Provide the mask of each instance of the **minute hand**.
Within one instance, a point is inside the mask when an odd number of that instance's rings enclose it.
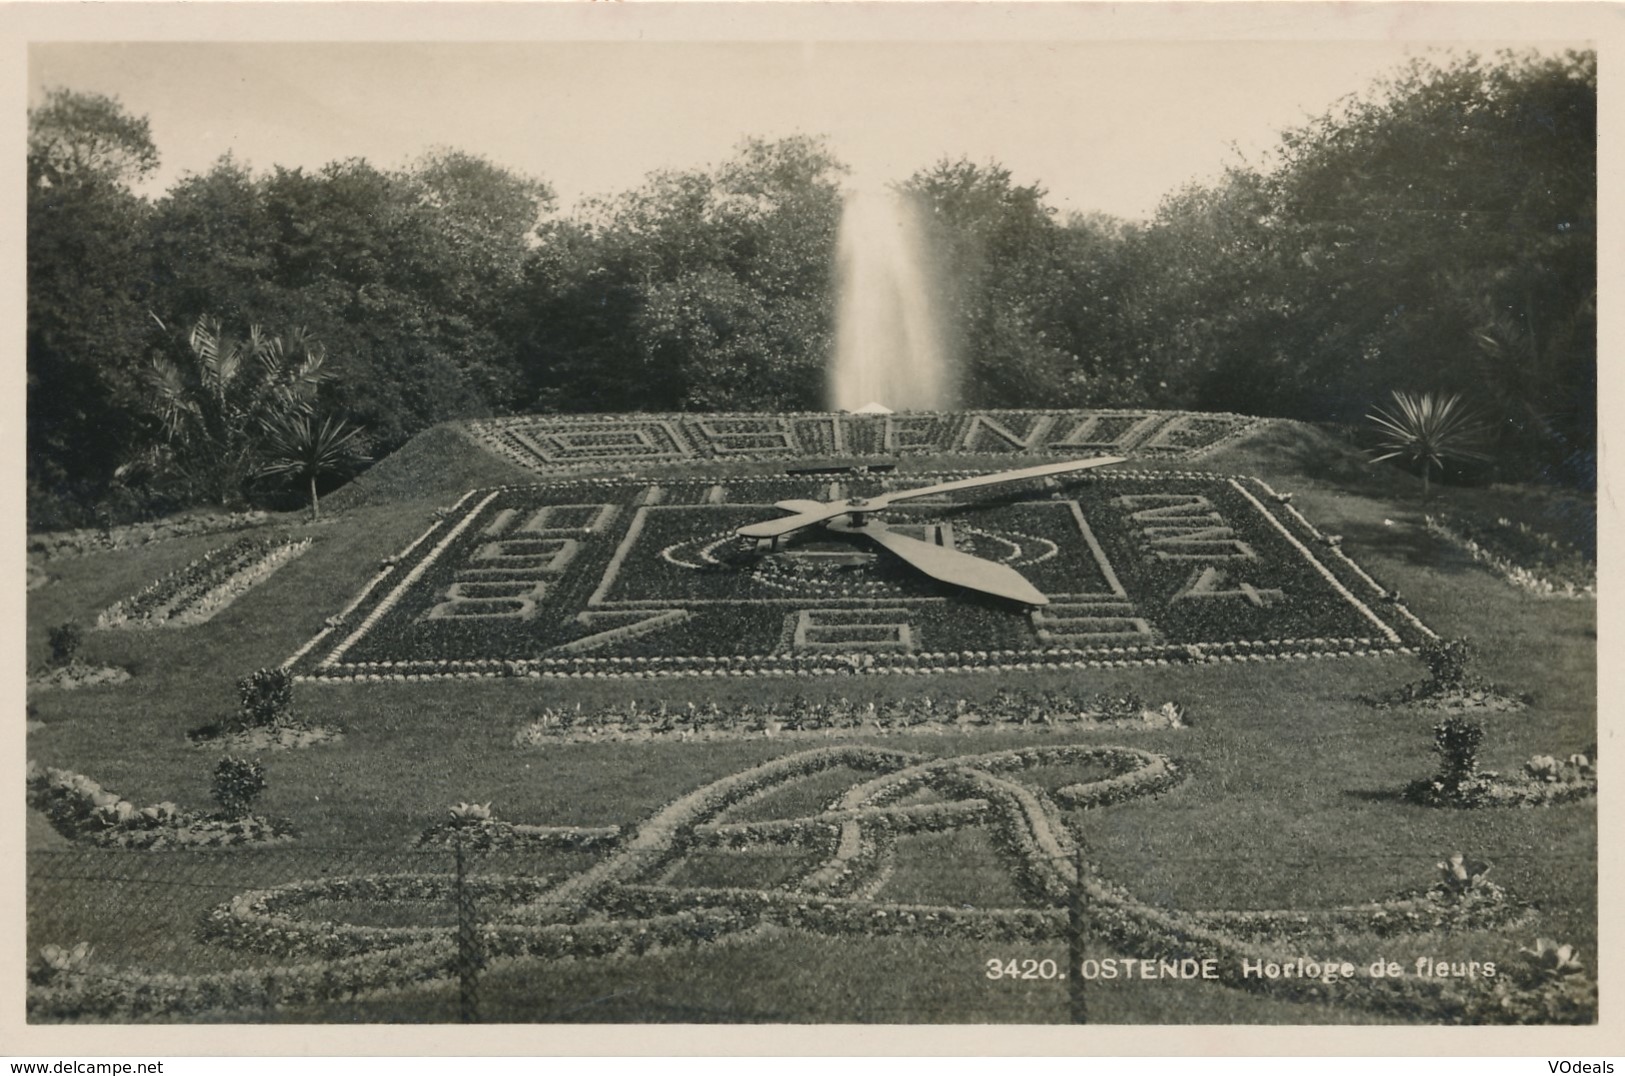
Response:
[[[1047,464],[1022,469],[975,476],[928,486],[882,494],[869,500],[866,509],[871,510],[882,508],[896,502],[934,494],[1012,482],[1093,468],[1123,462],[1126,458],[1106,456]]]

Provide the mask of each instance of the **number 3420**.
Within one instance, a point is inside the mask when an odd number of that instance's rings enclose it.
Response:
[[[993,980],[1009,979],[1018,980],[1044,980],[1065,978],[1055,960],[1049,959],[1015,959],[1003,960],[995,958],[985,962],[986,978]]]

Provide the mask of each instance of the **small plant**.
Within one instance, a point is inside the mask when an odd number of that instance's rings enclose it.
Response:
[[[1454,781],[1466,780],[1477,772],[1477,753],[1483,738],[1483,727],[1479,722],[1461,717],[1451,717],[1434,726],[1434,749],[1441,757],[1440,774]]]
[[[1467,787],[1478,775],[1478,752],[1484,736],[1483,726],[1479,722],[1454,716],[1436,725],[1434,731],[1435,749],[1441,758],[1440,775],[1453,790]]]
[[[308,485],[312,520],[319,519],[318,480],[329,475],[343,475],[370,461],[365,451],[365,440],[361,429],[330,417],[324,418],[318,426],[308,413],[279,414],[262,426],[266,441],[266,459],[259,470],[261,475],[296,480]]]
[[[253,802],[266,788],[264,766],[255,760],[226,756],[216,765],[213,776],[212,794],[226,816],[233,819],[241,819],[248,816]]]
[[[1597,1021],[1598,993],[1596,981],[1587,973],[1575,947],[1547,938],[1538,938],[1534,946],[1521,948],[1522,964],[1508,969],[1508,974],[1497,982],[1493,992],[1475,999],[1468,1007],[1467,1016],[1470,1021],[1524,1024],[1591,1024]]]
[[[1461,894],[1488,884],[1487,875],[1491,864],[1479,861],[1468,861],[1462,853],[1457,852],[1435,865],[1440,870],[1442,886],[1449,892]]]
[[[1477,648],[1466,638],[1446,639],[1433,638],[1418,647],[1418,654],[1428,671],[1428,676],[1382,696],[1363,696],[1365,701],[1379,707],[1404,706],[1459,711],[1464,710],[1506,712],[1521,710],[1528,705],[1528,696],[1508,692],[1503,688],[1470,672],[1477,654]]]
[[[83,642],[83,629],[76,621],[68,621],[49,629],[47,641],[50,653],[49,662],[54,667],[62,668],[74,664]]]
[[[1478,752],[1485,731],[1479,722],[1464,717],[1450,717],[1434,726],[1434,750],[1440,757],[1439,769],[1433,777],[1415,782],[1407,789],[1407,797],[1424,805],[1472,808],[1486,804],[1494,790],[1493,774],[1478,769]]]
[[[29,982],[34,985],[45,986],[69,976],[82,973],[89,964],[93,949],[87,942],[81,942],[70,948],[49,944],[42,947],[39,954],[29,968],[27,973]]]
[[[1418,395],[1395,390],[1392,394],[1396,408],[1391,412],[1376,407],[1367,417],[1377,428],[1381,438],[1371,462],[1400,458],[1420,468],[1423,481],[1422,501],[1427,502],[1432,473],[1436,467],[1442,473],[1447,462],[1456,461],[1482,461],[1491,458],[1477,447],[1486,440],[1488,431],[1477,416],[1464,405],[1459,395],[1439,396],[1429,393]]]
[[[1186,727],[1184,719],[1185,711],[1181,704],[1171,701],[1163,704],[1157,711],[1146,710],[1144,714],[1148,724],[1159,727],[1176,728],[1182,728]]]
[[[1435,687],[1435,694],[1450,690],[1460,690],[1470,685],[1468,668],[1475,655],[1475,648],[1466,638],[1452,639],[1432,639],[1422,645],[1419,655],[1429,671],[1429,683]]]
[[[237,724],[244,728],[274,728],[293,724],[293,676],[286,668],[263,668],[236,682],[240,705]]]
[[[1573,754],[1564,761],[1548,755],[1535,755],[1524,764],[1524,774],[1530,781],[1547,784],[1578,784],[1596,781],[1596,765],[1587,754]]]
[[[474,827],[491,820],[493,816],[489,802],[482,804],[460,802],[450,808],[451,826],[455,828]]]
[[[1531,971],[1543,978],[1556,978],[1584,972],[1584,965],[1578,958],[1575,947],[1567,944],[1560,944],[1552,939],[1538,938],[1534,946],[1521,948],[1520,952],[1527,957]]]

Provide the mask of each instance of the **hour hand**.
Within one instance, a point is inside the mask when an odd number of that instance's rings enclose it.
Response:
[[[943,582],[1033,606],[1048,605],[1049,599],[1022,575],[1010,567],[946,547],[903,536],[890,530],[880,520],[869,520],[860,527],[841,520],[834,520],[826,525],[829,529],[845,534],[865,536],[928,576]]]

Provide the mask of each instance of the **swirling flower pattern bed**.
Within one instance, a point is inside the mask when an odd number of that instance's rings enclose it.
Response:
[[[886,459],[907,455],[1075,456],[1101,454],[1173,460],[1193,460],[1239,438],[1269,420],[1234,414],[1154,411],[992,410],[869,415],[841,413],[745,414],[528,415],[471,422],[469,431],[491,452],[545,476],[590,468],[713,459],[733,461],[819,459],[831,456]]]
[[[1179,768],[1165,756],[1134,748],[1087,745],[1038,747],[945,759],[852,744],[793,753],[702,786],[620,833],[474,822],[461,837],[471,846],[492,846],[480,831],[489,825],[509,849],[611,844],[611,851],[583,871],[561,879],[483,876],[469,881],[481,918],[477,942],[485,957],[561,959],[624,956],[706,943],[769,923],[823,934],[1059,941],[1068,927],[1067,903],[1077,883],[1076,852],[1062,809],[1097,808],[1166,791],[1179,783]],[[29,993],[34,1019],[179,1016],[219,1009],[316,1000],[452,977],[458,964],[455,927],[375,926],[321,919],[311,910],[351,901],[448,904],[453,885],[450,875],[323,877],[239,894],[208,916],[206,938],[284,961],[264,968],[197,976],[150,975],[126,968],[115,975],[69,976]],[[1184,913],[1150,905],[1092,872],[1082,879],[1090,936],[1147,958],[1215,960],[1224,983],[1300,999],[1330,1000],[1439,1020],[1457,1018],[1466,1002],[1448,984],[1434,980],[1340,980],[1243,978],[1242,961],[1281,959],[1259,936],[1300,937],[1349,928],[1379,934],[1429,928],[1484,928],[1515,915],[1511,904],[1484,910],[1411,898],[1304,913]],[[977,828],[987,831],[1027,906],[994,908],[887,901],[882,896],[898,842],[915,833]],[[797,849],[807,854],[801,872],[770,888],[727,888],[677,884],[685,859],[765,848]],[[851,784],[824,809],[793,817],[734,820],[741,806],[770,799],[828,770],[859,770]],[[1088,779],[1048,789],[1025,776],[1039,767],[1083,767]],[[446,839],[440,826],[427,839]]]
[[[778,478],[662,482],[598,479],[472,491],[380,572],[289,664],[304,679],[368,680],[495,676],[744,676],[865,672],[906,674],[948,670],[1247,660],[1393,652],[1414,646],[1430,633],[1404,606],[1268,486],[1254,479],[1190,472],[1099,474],[994,498],[922,501],[887,512],[891,528],[1015,568],[1050,598],[1048,607],[1030,608],[938,585],[886,554],[814,528],[772,549],[753,548],[733,536],[739,526],[780,514],[775,501],[829,496],[827,480]],[[853,479],[843,486],[845,496],[922,483],[938,475]]]

